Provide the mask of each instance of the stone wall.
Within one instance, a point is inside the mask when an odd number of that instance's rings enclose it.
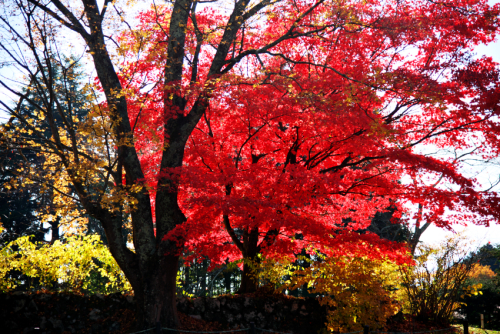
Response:
[[[204,297],[192,299],[182,298],[178,300],[177,306],[179,311],[194,318],[212,322],[218,322],[228,329],[241,328],[248,328],[251,321],[254,322],[256,327],[272,330],[281,331],[293,331],[293,333],[317,333],[320,329],[325,327],[326,317],[326,309],[318,304],[316,299],[310,298],[304,299],[282,296],[262,296],[229,295],[216,298],[204,298]]]
[[[29,334],[33,333],[48,334],[66,334],[129,333],[134,320],[133,315],[134,306],[133,297],[118,294],[106,296],[99,295],[89,296],[83,296],[71,294],[54,294],[13,292],[8,294],[0,294],[0,332],[10,334],[18,333]],[[247,328],[253,321],[257,327],[284,332],[286,331],[298,334],[307,333],[315,334],[324,326],[326,319],[326,309],[320,306],[315,299],[304,299],[282,296],[238,296],[228,295],[215,298],[197,298],[193,299],[183,298],[178,299],[178,310],[184,314],[183,319],[191,319],[197,321],[218,322],[221,329]]]
[[[0,332],[8,334],[21,333],[25,334],[38,333],[43,334],[104,333],[126,333],[133,321],[133,296],[114,295],[106,296],[99,295],[89,296],[83,296],[71,294],[51,294],[37,293],[31,294],[20,292],[0,294]]]

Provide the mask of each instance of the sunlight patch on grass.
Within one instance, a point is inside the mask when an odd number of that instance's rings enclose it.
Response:
[[[477,328],[469,327],[469,334],[500,334],[500,331],[490,330],[483,329]]]

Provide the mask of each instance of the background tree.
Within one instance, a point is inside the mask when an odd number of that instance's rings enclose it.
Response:
[[[467,280],[473,273],[479,258],[477,254],[469,247],[468,242],[464,237],[459,236],[447,240],[438,246],[419,245],[415,259],[416,263],[414,268],[404,266],[400,268],[402,288],[404,292],[403,302],[405,311],[415,316],[417,320],[434,322],[445,325],[450,323],[453,314],[464,302],[465,295],[477,295],[481,287],[480,283]]]
[[[35,187],[31,187],[22,189],[14,189],[10,184],[13,178],[17,178],[16,171],[18,165],[23,163],[22,156],[16,153],[12,150],[4,150],[1,152],[0,163],[0,221],[1,225],[5,228],[0,235],[0,247],[4,247],[8,243],[22,236],[29,235],[33,235],[35,239],[39,241],[43,240],[47,230],[44,228],[36,215],[36,211],[39,207],[37,201],[38,194]],[[37,159],[30,154],[31,152],[26,152],[22,155],[31,159]]]
[[[63,205],[54,201],[54,182],[47,174],[46,165],[47,161],[43,155],[29,148],[24,149],[22,144],[3,149],[2,184],[4,189],[2,198],[6,204],[1,209],[5,211],[2,222],[5,229],[2,235],[6,242],[12,241],[23,235],[33,235],[36,241],[43,241],[45,232],[51,231],[50,243],[60,238],[60,223],[61,217],[59,211]],[[61,59],[62,63],[51,61],[52,67],[43,67],[44,74],[36,74],[39,80],[51,70],[50,76],[54,78],[54,92],[62,103],[60,107],[64,113],[74,112],[76,118],[81,121],[86,117],[88,110],[84,108],[86,98],[81,90],[83,85],[82,81],[83,77],[81,66],[75,57]],[[32,85],[27,85],[24,97],[20,99],[18,108],[21,116],[29,119],[31,115],[37,114],[36,108],[29,100],[39,105],[44,103]],[[39,118],[35,123],[44,137],[37,136],[34,132],[21,134],[27,140],[31,140],[33,144],[41,144],[43,138],[51,138],[52,130],[48,120]],[[3,136],[12,136],[17,129],[23,126],[18,118],[12,116],[5,126]],[[60,127],[62,123],[61,117],[56,115],[54,122],[56,127]],[[28,171],[37,171],[37,181],[29,175]],[[74,189],[70,189],[71,195],[75,195]],[[43,228],[44,223],[51,228]]]
[[[392,241],[403,242],[408,242],[409,237],[410,233],[408,226],[403,221],[399,219],[395,219],[394,215],[396,207],[390,207],[387,211],[377,212],[373,218],[369,227],[368,226],[368,230],[376,234],[382,238],[387,239]]]
[[[0,235],[2,241],[1,248],[8,249],[17,249],[20,245],[14,241],[20,241],[20,237],[29,236],[30,242],[39,248],[43,248],[40,242],[48,242],[52,244],[58,240],[67,243],[60,229],[72,235],[72,224],[61,225],[61,208],[64,213],[64,203],[55,201],[54,190],[56,181],[47,175],[46,162],[45,156],[38,151],[23,148],[23,144],[4,149],[2,160],[2,184],[3,190],[1,198],[3,215],[0,221],[3,225],[4,229]],[[87,116],[86,99],[81,65],[76,57],[62,58],[60,63],[54,60],[51,69],[54,80],[54,92],[62,103],[61,108],[66,114],[73,110],[76,118],[81,121]],[[5,273],[4,281],[13,281],[16,290],[31,291],[35,289],[49,288],[39,275],[27,275],[30,271],[20,270],[21,266],[3,266],[11,269]],[[106,242],[105,236],[101,226],[90,217],[86,217],[88,220],[84,227],[88,235],[97,234]],[[19,110],[24,117],[37,113],[34,105],[21,98]],[[13,117],[5,125],[5,136],[14,135],[20,125],[19,118]],[[36,123],[46,139],[51,137],[51,128],[47,119],[37,119]],[[33,86],[27,86],[25,93],[27,98],[40,105],[44,103]],[[91,274],[94,286],[99,280],[106,285],[106,278],[100,274],[99,270],[93,269]],[[23,137],[31,139],[33,143],[41,144],[41,138],[32,133],[24,133]],[[58,286],[58,278],[52,277],[52,289],[63,288]],[[62,126],[62,118],[56,115],[54,123],[58,127]],[[78,214],[84,218],[85,214],[80,207],[74,218],[80,218]],[[70,187],[69,194],[75,196],[74,188]],[[29,171],[37,171],[34,178]],[[38,80],[42,80],[42,74],[38,73]],[[42,68],[46,74],[49,68]],[[95,257],[96,264],[101,262]],[[94,291],[93,287],[85,291]],[[107,290],[101,288],[100,293]],[[65,282],[66,289],[70,289]],[[65,281],[61,276],[60,280]]]
[[[459,311],[460,316],[466,318],[472,326],[481,326],[480,315],[484,314],[484,324],[486,329],[496,330],[500,329],[499,313],[500,299],[500,283],[498,278],[499,266],[499,246],[487,244],[480,248],[476,255],[481,260],[475,266],[473,270],[470,274],[468,280],[468,285],[478,284],[482,285],[480,294],[464,296],[464,302]]]
[[[373,328],[380,328],[385,326],[387,319],[395,314],[401,307],[398,302],[396,288],[399,284],[399,276],[396,263],[382,259],[378,260],[372,260],[356,256],[326,257],[316,253],[315,259],[300,257],[302,261],[308,262],[309,266],[298,265],[293,264],[294,258],[284,257],[278,261],[267,259],[263,260],[262,270],[258,275],[259,279],[266,281],[280,292],[286,290],[290,295],[294,290],[301,289],[305,285],[315,296],[319,303],[327,307],[328,313],[326,326],[327,330],[332,331],[360,330],[365,324]]]
[[[210,259],[205,258],[203,259],[197,259],[187,262],[182,261],[179,269],[178,286],[177,294],[200,297],[201,296],[217,296],[235,293],[239,288],[241,280],[241,272],[236,263],[232,263],[216,266],[210,266]],[[209,271],[209,267],[213,268]]]

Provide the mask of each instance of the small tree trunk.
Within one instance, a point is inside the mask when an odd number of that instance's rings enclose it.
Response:
[[[224,293],[228,294],[232,293],[231,288],[231,279],[234,274],[234,271],[229,272],[227,269],[223,271],[223,272],[225,291]]]
[[[58,218],[57,216],[56,221],[50,222],[51,228],[51,239],[50,243],[52,244],[56,241],[60,239],[59,226],[59,216]]]
[[[206,259],[204,259],[202,263],[201,278],[201,291],[200,296],[207,296],[207,272],[208,264]]]
[[[193,292],[190,289],[190,283],[191,285],[190,278],[190,266],[186,266],[188,265],[184,266],[184,276],[185,274],[184,290],[185,292],[189,293]]]

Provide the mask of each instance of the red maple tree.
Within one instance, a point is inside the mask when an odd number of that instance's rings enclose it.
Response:
[[[162,235],[211,258],[214,264],[243,258],[256,260],[259,253],[272,257],[290,253],[312,245],[323,252],[392,258],[404,262],[404,250],[370,233],[358,233],[368,226],[374,214],[391,206],[401,215],[408,203],[416,203],[427,208],[416,217],[444,226],[467,220],[486,225],[498,219],[498,196],[494,193],[480,191],[475,180],[465,176],[456,157],[423,154],[420,146],[471,152],[485,160],[498,155],[498,102],[500,95],[497,65],[489,58],[474,59],[470,54],[477,44],[491,42],[497,30],[498,6],[490,8],[483,2],[352,2],[333,3],[304,1],[279,3],[262,18],[239,29],[224,60],[225,65],[219,73],[210,75],[210,67],[217,55],[211,45],[219,45],[224,29],[218,23],[228,19],[223,12],[205,8],[191,15],[186,28],[186,67],[180,80],[166,85],[163,81],[167,52],[159,45],[168,38],[171,13],[167,8],[157,7],[140,15],[141,25],[136,33],[124,33],[120,39],[129,58],[139,59],[125,62],[121,80],[129,93],[129,118],[137,140],[135,144],[154,207],[156,186],[167,180],[178,191],[180,207],[188,219]],[[200,98],[208,103],[202,117],[186,142],[182,168],[161,167],[162,153],[170,138],[160,135],[169,120],[184,117],[200,103]],[[241,292],[254,291],[256,287],[245,264]],[[443,180],[454,186],[446,188],[435,185]]]

